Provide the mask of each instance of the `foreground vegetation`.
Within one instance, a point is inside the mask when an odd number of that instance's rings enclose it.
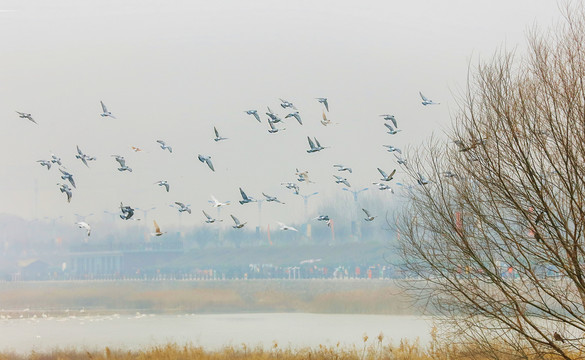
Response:
[[[425,347],[416,342],[401,341],[397,346],[385,343],[383,334],[379,334],[372,342],[365,334],[363,346],[345,348],[338,343],[337,346],[320,346],[316,348],[282,348],[276,343],[269,349],[260,347],[250,348],[244,344],[239,347],[230,346],[216,351],[210,351],[198,346],[170,344],[152,347],[144,350],[130,351],[117,349],[113,350],[107,347],[99,351],[65,350],[55,350],[43,353],[31,352],[30,354],[0,353],[0,360],[79,360],[83,359],[108,360],[139,360],[180,359],[187,360],[191,359],[206,360],[266,360],[277,359],[281,360],[322,359],[351,360],[376,360],[380,359],[397,360],[440,360],[465,359],[484,360],[497,358],[502,360],[523,359],[559,359],[559,356],[538,357],[514,352],[505,355],[504,347],[500,348],[498,356],[477,346],[440,345],[434,337],[430,345]],[[575,353],[575,358],[579,358],[580,354]]]

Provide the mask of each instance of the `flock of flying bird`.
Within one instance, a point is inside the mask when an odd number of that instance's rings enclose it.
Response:
[[[46,166],[48,171],[56,163],[59,167],[63,182],[57,183],[61,192],[65,194],[67,201],[71,202],[76,185],[73,174],[64,167],[61,158],[52,153],[49,160],[36,160],[42,166]],[[380,182],[372,182],[381,191],[387,190],[393,193],[393,189],[387,184],[393,180],[396,173],[396,168],[388,173],[380,168],[376,168],[381,175]],[[273,134],[286,129],[276,126],[285,123],[269,106],[266,113],[269,127],[268,132]],[[284,99],[280,99],[282,109],[289,109],[290,113],[286,115],[284,119],[294,118],[299,124],[304,125],[300,113],[294,104]],[[401,131],[394,115],[388,114],[382,114],[389,135],[394,135]],[[307,153],[314,153],[328,148],[321,145],[317,138],[307,136],[308,146]],[[132,220],[136,209],[120,202],[120,218],[124,220]],[[402,150],[391,145],[382,145],[390,152],[394,154],[398,164],[407,167],[407,160],[401,157]],[[80,160],[85,166],[89,167],[89,162],[96,161],[96,157],[85,154],[78,145],[75,158]],[[328,98],[317,98],[315,99],[324,106],[321,123],[324,127],[333,123],[326,117],[326,111],[329,112]],[[132,168],[127,165],[124,157],[119,155],[111,155],[120,166],[116,169],[121,172],[132,172]],[[210,155],[197,154],[198,159],[208,167],[211,171],[216,172]],[[296,169],[297,182],[311,183],[308,172]],[[239,190],[242,199],[238,201],[241,205],[258,201],[247,195],[240,186]],[[175,202],[173,206],[181,213],[186,212],[191,215],[190,206],[180,202]],[[298,184],[294,182],[280,183],[298,195],[300,189]],[[210,203],[216,208],[229,205],[229,201],[221,202],[212,195]],[[102,110],[101,117],[117,118],[109,111],[104,103],[100,101]],[[333,175],[336,183],[351,187],[351,185],[347,179],[339,175]],[[86,230],[88,237],[91,233],[91,227],[86,221],[78,221],[75,225]],[[342,164],[334,164],[333,166],[339,172],[353,173],[352,169]],[[242,222],[232,214],[231,217],[234,223],[233,228],[240,229],[245,226],[247,222]],[[212,218],[206,211],[202,210],[206,223],[210,224],[224,220]],[[332,221],[327,214],[321,214],[313,220],[326,222],[329,227]],[[367,209],[361,208],[365,214],[364,221],[372,222],[377,216],[371,214]],[[20,118],[26,119],[38,125],[30,113],[17,112]],[[283,204],[278,198],[262,192],[266,202],[275,202]],[[159,236],[164,234],[157,223],[153,219],[154,231],[150,235]],[[156,140],[162,150],[168,150],[171,154],[174,150],[162,140]],[[154,184],[165,188],[166,192],[170,192],[170,184],[165,180],[160,180]],[[257,110],[248,110],[244,113],[253,116],[258,122],[262,122]],[[420,93],[422,100],[422,105],[439,105]],[[214,126],[215,142],[227,140],[227,138],[221,136]],[[286,230],[299,231],[295,228],[279,222],[280,230]],[[419,174],[418,184],[426,185],[429,181]],[[143,150],[139,148],[131,147],[135,153]]]

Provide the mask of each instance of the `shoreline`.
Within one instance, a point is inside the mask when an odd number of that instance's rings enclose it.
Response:
[[[430,334],[432,319],[414,316],[329,314],[287,313],[258,313],[254,314],[192,314],[170,315],[138,314],[134,315],[89,316],[62,318],[32,318],[0,320],[0,327],[3,337],[0,353],[13,352],[20,354],[46,352],[58,349],[79,349],[97,351],[106,345],[112,348],[136,351],[154,346],[163,346],[171,342],[181,346],[192,345],[211,351],[217,351],[226,347],[243,346],[270,349],[276,343],[291,349],[312,348],[323,346],[351,347],[362,346],[366,335],[372,340],[377,336],[383,335],[386,343],[395,345],[406,339],[411,342],[418,341],[426,346],[431,340]]]
[[[215,314],[226,313],[298,313],[416,315],[420,314],[410,298],[406,296],[394,280],[324,280],[308,279],[304,280],[220,280],[92,281],[12,282],[0,283],[0,316],[21,317],[38,317],[89,313],[93,314],[132,313],[136,312],[162,314],[193,313]]]

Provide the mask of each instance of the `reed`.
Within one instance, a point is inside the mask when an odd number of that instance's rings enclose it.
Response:
[[[208,350],[191,344],[181,345],[174,343],[133,351],[106,347],[102,350],[96,351],[90,351],[73,349],[57,350],[46,352],[32,352],[28,354],[0,353],[0,360],[139,360],[163,360],[167,359],[198,360],[339,360],[453,360],[460,359],[489,360],[494,359],[494,354],[484,352],[478,347],[472,345],[462,346],[434,343],[428,346],[423,346],[417,341],[411,342],[403,339],[396,345],[384,342],[384,334],[379,334],[376,338],[370,339],[365,333],[363,346],[344,347],[339,344],[332,346],[320,345],[314,348],[282,348],[275,342],[270,348],[256,347],[250,347],[245,344],[238,346],[228,346],[218,350]],[[522,353],[515,356],[512,352],[510,355],[496,357],[502,360],[515,360],[521,358],[527,360],[536,360],[538,357],[525,357]],[[545,360],[555,360],[560,358],[551,355]]]

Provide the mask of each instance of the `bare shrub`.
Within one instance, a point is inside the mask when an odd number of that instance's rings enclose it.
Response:
[[[522,57],[503,51],[470,72],[467,91],[461,98],[448,143],[433,138],[421,151],[408,155],[410,163],[407,170],[414,183],[407,193],[410,202],[398,222],[402,256],[410,275],[420,280],[408,282],[407,288],[436,312],[443,315],[442,329],[447,331],[450,342],[472,343],[495,357],[524,358],[552,354],[568,359],[585,358],[585,256],[585,12],[582,6],[569,4],[563,10],[564,22],[552,31],[544,33],[533,30],[528,37],[528,54]],[[431,181],[421,186],[421,176]]]

